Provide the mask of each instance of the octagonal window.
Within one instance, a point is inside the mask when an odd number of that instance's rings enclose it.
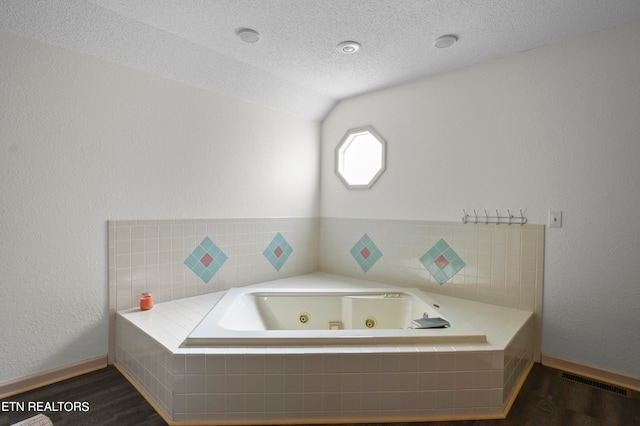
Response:
[[[371,127],[363,127],[365,128],[349,129],[336,148],[335,153],[335,170],[337,174],[348,188],[359,189],[365,189],[370,188],[385,170],[385,159],[386,143],[382,137]]]

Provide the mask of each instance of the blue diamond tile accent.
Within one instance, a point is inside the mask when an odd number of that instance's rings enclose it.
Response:
[[[367,234],[364,234],[362,238],[354,245],[350,251],[351,254],[364,272],[367,272],[383,255]]]
[[[266,258],[278,272],[287,260],[293,251],[293,250],[284,237],[278,232],[271,242],[263,252],[263,254]]]
[[[441,239],[420,258],[421,262],[438,283],[442,285],[449,280],[467,265],[448,244],[444,239]]]
[[[209,282],[222,266],[228,258],[226,254],[207,236],[203,240],[183,262],[191,270],[206,284]]]

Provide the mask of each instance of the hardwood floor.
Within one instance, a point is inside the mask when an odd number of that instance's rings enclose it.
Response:
[[[24,402],[25,411],[19,411],[0,412],[0,425],[5,426],[25,419],[40,413],[49,417],[55,426],[87,426],[92,425],[101,426],[112,425],[127,426],[132,425],[147,426],[166,425],[162,418],[121,374],[115,367],[111,366],[106,368],[4,399],[2,401]],[[30,402],[80,402],[87,401],[89,405],[89,411],[83,411],[83,407],[76,411],[67,412],[61,411],[36,411],[28,410]]]
[[[432,426],[503,426],[507,425],[530,426],[640,426],[640,394],[633,391],[628,398],[561,378],[555,369],[535,364],[506,420],[482,420],[421,423]],[[9,425],[35,415],[40,411],[28,411],[28,402],[88,402],[88,411],[79,410],[70,412],[52,411],[45,412],[55,426],[74,425],[91,425],[146,426],[167,425],[164,421],[135,389],[114,367],[111,367],[1,400],[0,426]],[[5,410],[8,404],[24,403],[25,410]],[[420,425],[420,422],[406,425]]]

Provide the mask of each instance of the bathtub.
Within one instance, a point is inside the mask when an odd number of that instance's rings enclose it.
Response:
[[[371,281],[365,286],[357,280],[339,281],[305,277],[296,277],[292,279],[278,280],[277,287],[268,283],[246,287],[230,289],[192,331],[183,343],[182,347],[304,345],[380,344],[390,343],[403,344],[483,343],[487,340],[485,335],[419,290],[390,286],[370,287]],[[425,329],[419,328],[412,321],[423,317],[443,319],[449,323],[449,327]]]
[[[408,422],[442,420],[463,420],[505,417],[533,362],[534,316],[530,312],[323,273],[314,273],[226,291],[221,291],[157,304],[147,312],[136,308],[116,313],[116,366],[155,405],[169,424],[279,424]],[[412,319],[420,318],[424,313],[448,319],[450,328],[419,330],[407,328]],[[300,314],[307,314],[308,318],[300,322]]]

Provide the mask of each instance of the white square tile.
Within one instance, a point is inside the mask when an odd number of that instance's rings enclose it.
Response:
[[[321,392],[323,384],[323,374],[307,374],[303,375],[303,389],[305,393],[314,392]]]
[[[266,389],[265,375],[251,374],[247,374],[249,375],[245,375],[245,391],[253,393],[264,393]]]
[[[385,372],[397,372],[399,369],[399,362],[400,356],[397,354],[381,354],[380,357],[380,371],[384,373]]]
[[[438,371],[437,353],[425,352],[421,352],[418,359],[418,365],[419,371],[423,372]]]
[[[346,354],[342,356],[342,371],[346,373],[358,373],[362,371],[362,361],[360,357],[356,354]]]
[[[328,417],[333,417],[342,410],[342,401],[340,393],[335,392],[331,392],[327,393],[323,392],[320,397],[322,401],[322,412]]]
[[[474,390],[473,397],[473,407],[497,407],[501,406],[502,402],[502,389],[485,389],[481,390]]]
[[[265,390],[266,394],[273,394],[280,393],[284,392],[284,385],[285,377],[281,374],[267,374],[264,376]]]
[[[438,389],[438,381],[437,383],[438,377],[436,376],[440,373],[434,372],[422,372],[417,374],[417,389],[420,391],[427,391],[434,390]]]
[[[505,364],[504,355],[501,351],[497,351],[492,353],[492,359],[491,368],[494,369],[503,369]]]
[[[326,393],[326,392],[330,392],[335,393],[340,392],[342,388],[343,375],[339,374],[322,374],[322,391]]]
[[[173,357],[173,361],[172,363],[173,367],[172,371],[173,375],[182,375],[186,373],[186,357],[183,355],[174,355]]]
[[[229,393],[225,395],[225,411],[227,414],[236,412],[241,413],[245,413],[245,394],[240,394]]]
[[[414,372],[410,373],[395,373],[398,378],[398,383],[397,390],[406,392],[407,391],[414,391],[418,390],[418,377],[417,373]]]
[[[485,370],[481,371],[477,371],[473,372],[473,389],[486,389],[495,387],[494,382],[494,378],[493,374],[498,370]]]
[[[264,409],[265,413],[277,413],[280,417],[284,409],[284,395],[277,393],[279,394],[273,393],[275,394],[264,394]],[[278,418],[277,416],[273,418]]]
[[[380,401],[382,396],[377,392],[362,392],[360,402],[361,410],[368,412],[374,413],[378,412],[380,405]]]
[[[436,358],[437,366],[437,371],[456,371],[455,364],[455,353],[446,352],[444,353],[438,353]]]
[[[250,394],[245,394],[245,408],[246,412],[251,413],[263,413],[266,407],[265,402],[265,398],[264,394],[260,393]]]
[[[226,398],[224,394],[211,394],[209,393],[205,395],[205,408],[207,413],[224,413],[226,408],[225,404]]]
[[[304,376],[301,374],[286,374],[284,377],[284,393],[296,393],[304,391]]]
[[[455,389],[457,390],[470,389],[474,389],[475,380],[476,374],[474,371],[461,371],[455,373]]]
[[[455,390],[455,405],[456,409],[467,409],[471,410],[473,405],[474,390],[467,389],[469,390]],[[461,411],[455,411],[458,413]]]
[[[356,411],[361,410],[361,393],[341,393],[341,408],[343,412]]]
[[[245,369],[245,355],[226,355],[225,360],[225,372],[228,374],[244,374],[246,370]]]
[[[379,354],[371,353],[367,353],[360,356],[361,366],[361,371],[364,373],[377,373],[381,372],[381,362]]]
[[[284,359],[281,355],[277,354],[268,354],[268,356],[265,356],[265,362],[264,366],[266,374],[279,374],[284,372]]]
[[[492,352],[476,352],[476,354],[474,357],[474,368],[473,366],[474,371],[483,370],[487,370],[492,368]]]
[[[323,366],[322,371],[326,373],[338,373],[342,372],[343,364],[343,355],[339,354],[324,354],[323,357]]]
[[[436,377],[437,389],[441,391],[448,390],[454,390],[456,381],[456,372],[437,372]]]
[[[304,360],[302,355],[285,355],[283,359],[284,366],[284,370],[286,374],[297,373],[302,373],[303,371]]]
[[[455,391],[441,390],[436,393],[436,397],[435,406],[436,409],[451,409],[455,407],[455,399],[456,393]]]
[[[185,413],[193,414],[198,413],[206,413],[206,402],[204,393],[200,394],[185,394]]]
[[[343,393],[356,392],[360,392],[362,388],[361,385],[361,374],[344,373],[343,375],[342,373],[341,390]]]
[[[378,373],[361,373],[361,387],[363,392],[378,392],[381,388],[381,375]]]
[[[305,374],[322,373],[323,371],[323,355],[308,355],[303,357],[303,371]]]
[[[188,374],[184,376],[181,376],[185,378],[184,383],[185,383],[184,388],[185,393],[200,393],[204,394],[206,391],[206,375],[192,375]]]
[[[248,374],[261,374],[261,375],[265,373],[265,355],[245,355],[245,372]]]
[[[284,401],[283,412],[288,413],[286,412],[293,413],[300,413],[303,411],[304,397],[302,393],[285,393],[284,396]]]
[[[226,375],[222,374],[214,374],[212,375],[206,375],[205,377],[206,389],[206,393],[210,394],[219,393],[224,393],[226,390]]]
[[[230,393],[244,393],[247,389],[245,385],[245,376],[242,374],[225,374],[225,392]]]
[[[186,355],[186,374],[206,374],[205,359],[205,354],[199,354],[197,355]]]
[[[464,351],[465,352],[456,352],[454,357],[455,359],[455,371],[473,371],[475,367],[475,359],[478,355],[477,353]]]

